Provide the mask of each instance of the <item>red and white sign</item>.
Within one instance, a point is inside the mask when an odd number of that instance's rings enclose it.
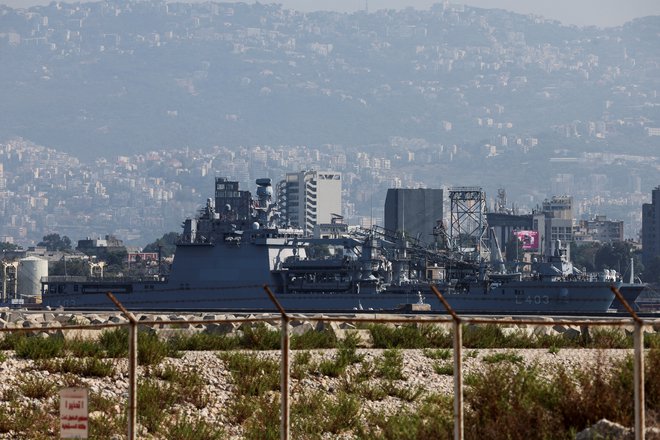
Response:
[[[88,392],[87,388],[65,388],[60,391],[60,438],[65,439],[87,439],[89,427],[88,414]]]

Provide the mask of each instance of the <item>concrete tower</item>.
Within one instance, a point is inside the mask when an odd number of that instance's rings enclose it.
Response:
[[[425,243],[433,243],[433,231],[437,224],[443,217],[443,189],[405,189],[397,188],[395,189],[388,189],[386,197],[384,214],[385,218],[385,228],[392,231],[403,232],[407,235],[416,238]]]

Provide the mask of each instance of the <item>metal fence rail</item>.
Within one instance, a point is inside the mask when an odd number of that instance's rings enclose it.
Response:
[[[452,324],[453,335],[454,389],[454,439],[460,440],[464,438],[463,374],[462,353],[462,324],[524,325],[548,326],[563,325],[577,325],[587,327],[611,327],[634,326],[634,408],[635,422],[634,431],[636,440],[645,440],[644,376],[644,360],[643,333],[646,326],[650,325],[651,321],[640,318],[625,300],[616,288],[612,287],[613,292],[629,313],[631,318],[602,319],[554,318],[550,321],[519,317],[497,317],[459,316],[450,306],[436,287],[431,285],[431,289],[446,309],[448,314],[401,316],[311,316],[288,312],[284,309],[268,286],[264,284],[263,289],[277,308],[281,323],[281,408],[280,439],[286,440],[290,439],[290,334],[289,329],[291,321],[362,323],[435,324]],[[14,332],[32,333],[57,330],[61,331],[129,327],[129,374],[127,412],[127,439],[132,440],[136,439],[137,413],[137,378],[138,326],[174,326],[181,324],[181,320],[155,320],[143,319],[139,321],[109,292],[107,295],[126,318],[126,322],[79,325],[75,324],[52,327],[0,328],[0,334]],[[272,322],[273,316],[249,316],[223,319],[205,319],[187,320],[185,324],[247,323]]]

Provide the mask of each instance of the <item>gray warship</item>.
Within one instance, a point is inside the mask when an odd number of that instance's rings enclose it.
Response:
[[[621,282],[578,274],[559,247],[554,255],[534,265],[528,274],[510,273],[449,250],[431,249],[405,237],[379,228],[349,230],[346,225],[336,225],[332,234],[319,238],[304,236],[301,230],[283,225],[274,202],[271,179],[258,179],[256,198],[248,191],[240,190],[238,182],[219,177],[215,181],[215,195],[196,216],[185,220],[170,272],[166,275],[143,279],[134,279],[51,276],[42,278],[41,302],[44,307],[72,309],[115,309],[105,293],[112,292],[129,310],[189,310],[274,311],[275,307],[262,288],[267,284],[287,311],[302,312],[395,311],[417,310],[446,311],[431,290],[431,284],[437,287],[454,310],[460,313],[538,313],[542,314],[599,313],[608,311],[614,299],[610,286],[621,287]]]

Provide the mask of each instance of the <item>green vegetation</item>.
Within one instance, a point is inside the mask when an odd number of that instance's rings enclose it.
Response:
[[[623,242],[603,243],[595,242],[581,243],[571,242],[571,257],[576,267],[583,268],[588,272],[596,272],[605,269],[613,269],[625,274],[629,268],[631,257],[634,261],[634,265],[638,272],[642,272],[645,269],[641,263],[641,253],[629,242]]]
[[[256,325],[245,324],[242,328],[242,335],[240,339],[241,346],[247,348],[254,350],[276,350],[280,348],[281,344],[281,334],[279,330],[269,328],[263,323],[259,323]]]
[[[17,245],[13,243],[4,242],[0,242],[0,252],[13,251],[17,249],[18,249],[18,245]]]
[[[305,339],[298,339],[299,347],[334,346],[333,352],[293,351],[291,367],[293,394],[291,404],[292,438],[309,439],[340,437],[372,439],[381,438],[447,438],[452,436],[452,397],[432,394],[410,381],[404,371],[404,346],[431,344],[422,351],[438,380],[448,381],[454,373],[450,346],[451,334],[436,326],[407,325],[399,327],[371,326],[373,333],[392,336],[392,343],[378,355],[358,351],[358,335],[349,332],[344,340],[337,340],[327,332],[313,332]],[[487,326],[465,326],[465,359],[478,356],[478,349],[500,349],[480,356],[484,366],[465,378],[465,425],[467,438],[512,439],[525,438],[566,439],[603,417],[630,427],[633,423],[633,397],[632,358],[571,369],[526,364],[515,349],[530,346],[558,354],[562,348],[585,347],[631,348],[632,337],[622,329],[593,328],[572,339],[561,336],[542,336]],[[190,335],[161,340],[152,332],[140,332],[138,336],[141,376],[138,389],[138,420],[151,437],[179,439],[226,438],[227,432],[202,419],[188,418],[185,414],[209,407],[214,398],[200,369],[193,367],[176,367],[170,358],[187,349],[214,349],[231,376],[232,395],[223,407],[223,419],[239,425],[242,439],[279,439],[280,364],[276,354],[230,350],[254,344],[258,350],[270,350],[279,345],[281,333],[266,325],[242,328],[236,335]],[[24,372],[0,397],[0,433],[11,429],[20,438],[45,438],[57,427],[57,390],[64,386],[85,386],[86,377],[110,378],[116,374],[114,356],[127,356],[128,334],[125,328],[103,332],[96,342],[78,339],[66,340],[59,336],[45,338],[16,333],[0,339],[1,348],[16,350],[16,357],[32,360],[29,368],[44,370],[52,374]],[[94,438],[111,438],[124,430],[126,421],[121,404],[92,391],[90,408],[99,414],[90,420]],[[646,345],[652,347],[646,358],[646,404],[648,421],[660,420],[660,383],[653,375],[660,367],[659,337],[647,334]],[[388,412],[371,409],[374,402],[392,399],[398,403]],[[40,417],[31,426],[16,420],[19,416]],[[41,400],[41,409],[27,402],[26,398]]]
[[[515,363],[519,363],[523,361],[523,357],[515,353],[511,352],[498,352],[500,353],[495,353],[488,355],[483,356],[482,361],[491,364],[505,362]]]
[[[397,380],[405,380],[403,373],[403,353],[398,349],[392,349],[388,350],[385,350],[380,358],[375,361],[374,370],[376,377],[380,377],[390,381]]]
[[[320,362],[318,366],[319,373],[326,376],[334,377],[338,377],[344,374],[348,366],[361,362],[363,360],[363,356],[357,354],[357,349],[358,337],[350,332],[346,338],[338,343],[339,347],[336,354],[333,359],[327,359]]]
[[[366,379],[362,379],[355,377],[344,377],[342,384],[341,389],[345,391],[346,393],[359,396],[363,400],[365,399],[371,401],[381,401],[387,397],[388,393],[381,384],[370,380],[370,377]]]
[[[71,241],[69,237],[65,236],[61,236],[56,233],[52,233],[54,234],[49,234],[43,237],[43,240],[36,245],[39,246],[46,247],[48,251],[65,251],[71,249]]]
[[[487,325],[471,325],[463,326],[463,347],[468,348],[551,348],[631,348],[633,343],[632,335],[627,334],[620,329],[601,328],[595,327],[586,332],[581,332],[577,338],[561,334],[549,335],[537,334],[531,334],[522,330],[505,333],[501,327],[493,324]],[[391,348],[414,349],[423,348],[425,356],[432,358],[436,356],[451,356],[450,349],[453,345],[451,331],[444,331],[438,327],[431,325],[409,324],[394,328],[379,324],[369,325],[373,338],[375,348]],[[646,347],[651,347],[657,335],[645,335]]]
[[[177,369],[168,365],[153,370],[149,376],[139,382],[137,395],[139,420],[151,433],[162,433],[168,429],[177,429],[181,436],[187,429],[191,432],[198,432],[194,429],[200,429],[203,433],[208,428],[198,424],[193,426],[180,424],[168,425],[163,423],[174,410],[174,405],[179,404],[189,403],[200,409],[206,407],[209,402],[209,395],[205,390],[206,382],[196,369]]]
[[[153,378],[147,378],[138,382],[137,399],[138,420],[150,433],[156,433],[168,417],[168,413],[177,400],[176,389],[172,383],[162,383]]]
[[[337,339],[334,333],[330,330],[323,330],[319,331],[308,331],[299,335],[293,335],[291,338],[291,348],[295,350],[334,348],[337,346]]]
[[[138,332],[138,363],[141,365],[156,365],[167,357],[177,357],[178,353],[177,346],[178,342],[172,343],[161,341],[155,333],[144,331]],[[128,330],[124,328],[120,328],[110,331],[104,331],[99,338],[99,345],[102,349],[105,356],[115,358],[128,356]]]
[[[89,267],[86,262],[87,256],[74,255],[76,256],[65,256],[61,259],[57,261],[51,261],[48,263],[49,273],[50,275],[65,276],[63,275],[74,276],[86,276],[89,272]]]
[[[308,351],[299,351],[294,354],[294,358],[291,367],[291,376],[295,379],[302,379],[313,366],[311,364],[311,353]]]
[[[47,434],[53,428],[54,420],[44,410],[36,408],[32,406],[22,406],[13,402],[9,407],[0,407],[0,433],[27,433],[28,435],[22,438],[29,438],[32,440],[37,440],[53,438]]]
[[[178,352],[172,350],[171,345],[166,342],[160,340],[155,333],[147,332],[138,332],[138,365],[156,365],[158,364],[167,357],[178,357]]]
[[[375,348],[400,348],[411,349],[434,348],[448,348],[452,346],[452,340],[450,334],[443,331],[440,327],[430,324],[409,324],[398,327],[393,327],[382,324],[373,324],[368,326],[373,338],[373,343]]]
[[[423,395],[424,391],[423,387],[417,386],[411,386],[403,384],[398,384],[393,381],[386,381],[381,383],[381,386],[387,395],[394,397],[407,402],[412,402],[416,401],[419,397]]]
[[[69,373],[80,376],[87,377],[106,377],[114,375],[115,370],[113,365],[110,361],[106,361],[96,358],[86,358],[80,359],[78,358],[69,357],[62,359],[43,359],[35,364],[35,367],[53,373]]]
[[[237,394],[247,396],[260,396],[269,391],[279,390],[280,380],[280,366],[278,361],[265,359],[253,354],[248,354],[236,352],[229,352],[223,353],[220,357],[226,364],[227,368],[231,373]]]
[[[102,332],[98,342],[100,346],[104,351],[106,356],[114,358],[127,357],[129,345],[128,340],[128,330],[124,328],[118,328],[116,329]]]
[[[537,338],[531,336],[521,330],[506,334],[503,331],[499,326],[492,324],[486,325],[469,325],[463,327],[463,343],[466,348],[517,348],[532,347],[536,348],[537,344],[545,344],[545,336]]]
[[[466,349],[507,348],[544,348],[557,351],[562,348],[633,348],[633,335],[623,329],[596,327],[581,330],[579,336],[533,334],[522,330],[505,333],[502,328],[495,325],[463,326],[463,344]],[[138,336],[139,362],[143,365],[156,365],[167,357],[178,357],[181,351],[200,350],[224,351],[237,349],[256,350],[279,350],[281,342],[281,332],[262,323],[255,326],[246,325],[236,334],[218,334],[196,333],[188,335],[177,335],[163,341],[150,331],[140,331]],[[115,358],[128,357],[128,331],[125,327],[104,331],[97,340],[72,339],[66,341],[60,334],[47,337],[35,336],[26,332],[9,333],[0,339],[0,350],[15,350],[17,357],[34,360],[70,356],[76,357]],[[375,348],[396,349],[423,349],[426,357],[433,359],[449,359],[452,355],[452,333],[433,325],[409,324],[398,327],[390,327],[380,324],[369,325]],[[359,341],[356,335],[349,332],[345,341],[338,341],[333,332],[326,330],[319,331],[311,330],[300,335],[292,336],[291,345],[293,350],[326,349],[337,348],[343,356],[351,356]],[[645,334],[645,344],[647,348],[660,346],[660,336],[656,334]],[[341,371],[342,359],[336,365]]]
[[[103,349],[96,340],[88,339],[77,338],[65,342],[66,349],[73,357],[80,358],[90,357],[101,358],[105,355]]]
[[[166,429],[167,433],[166,438],[170,440],[221,440],[226,438],[226,434],[224,430],[213,425],[201,418],[190,419],[186,417],[182,417],[175,421],[168,423]]]
[[[280,420],[279,408],[280,409],[279,395],[275,394],[268,396],[253,397],[251,400],[257,403],[251,407],[252,413],[243,424],[244,431],[243,436],[246,440],[278,440],[280,436],[279,424]]]
[[[42,359],[47,359],[55,357],[61,357],[64,352],[64,339],[61,337],[56,337],[42,338],[34,336],[30,337],[24,336],[19,336],[15,343],[14,349],[17,357],[25,359],[31,359],[35,360]]]
[[[601,361],[592,366],[569,372],[560,366],[549,372],[534,366],[530,367],[508,362],[493,364],[489,367],[466,378],[467,389],[465,400],[469,409],[466,420],[466,435],[476,438],[533,438],[566,439],[574,437],[573,433],[604,418],[629,426],[633,424],[633,402],[632,357],[615,363],[610,370]],[[650,373],[660,366],[660,350],[651,350],[647,358],[646,395],[647,415],[651,421],[660,415],[660,386]]]
[[[454,364],[448,363],[438,363],[434,364],[434,370],[436,374],[443,375],[451,376],[454,374],[453,365]]]
[[[164,258],[169,257],[173,255],[176,248],[176,241],[180,238],[180,234],[175,232],[170,232],[165,234],[160,238],[151,243],[148,244],[143,248],[143,252],[158,252],[160,247],[161,252],[161,256]]]
[[[298,396],[291,409],[292,421],[292,430],[297,438],[319,438],[325,433],[336,435],[356,429],[360,423],[360,403],[355,396],[342,392],[335,397],[328,396],[325,392],[319,390],[305,391]]]
[[[126,423],[125,419],[119,415],[115,414],[111,416],[107,413],[105,413],[100,416],[89,419],[89,431],[91,435],[90,438],[101,440],[113,440],[118,438],[117,433],[123,433],[126,429]]]
[[[206,382],[199,371],[195,368],[183,369],[178,369],[170,364],[165,366],[157,368],[152,374],[153,376],[170,383],[175,386],[182,402],[187,402],[193,405],[197,408],[205,408],[209,403],[210,397],[206,391]]]
[[[103,415],[90,418],[90,438],[106,440],[112,440],[117,438],[117,433],[123,433],[126,429],[126,419],[119,412],[119,406],[116,406],[114,401],[108,398],[104,397],[98,393],[93,391],[89,393],[89,405],[91,411],[99,412]]]
[[[34,375],[23,375],[18,378],[16,385],[21,394],[26,397],[34,399],[45,399],[54,395],[56,387],[56,384],[51,380]]]
[[[453,437],[453,401],[450,396],[434,394],[426,397],[419,407],[413,410],[401,408],[394,415],[379,411],[367,413],[366,422],[357,427],[358,438],[372,440],[380,439],[393,440],[439,439],[448,439]]]
[[[237,336],[231,335],[226,335],[202,333],[197,333],[189,335],[176,335],[168,341],[173,351],[201,351],[205,350],[220,351],[235,349],[240,347],[240,340]]]
[[[449,349],[424,349],[423,353],[426,357],[431,359],[446,360],[452,358],[452,351]]]

